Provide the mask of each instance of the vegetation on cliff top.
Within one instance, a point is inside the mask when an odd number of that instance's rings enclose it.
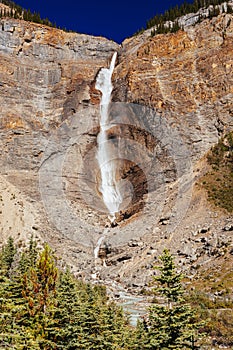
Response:
[[[0,18],[5,17],[9,17],[17,19],[22,19],[26,21],[42,24],[52,27],[60,29],[64,31],[73,32],[72,30],[67,30],[66,28],[62,28],[56,25],[56,23],[52,23],[48,18],[42,19],[39,12],[31,12],[30,9],[25,9],[18,5],[12,1],[8,0],[0,0],[0,4],[1,3],[9,7],[9,9],[0,9]]]
[[[212,5],[213,7],[209,12],[208,19],[219,15],[220,11],[219,5],[223,4],[224,0],[194,0],[192,4],[185,1],[179,6],[177,5],[167,10],[162,14],[157,15],[148,20],[146,24],[146,29],[154,27],[151,31],[151,36],[158,34],[171,32],[175,32],[183,28],[179,25],[178,18],[190,13],[195,13],[201,8],[205,9]],[[66,31],[73,32],[72,30],[68,30],[65,28],[57,27],[56,23],[52,23],[48,18],[42,19],[38,12],[31,12],[30,9],[24,9],[20,6],[10,0],[0,0],[0,2],[8,6],[10,10],[5,9],[0,11],[0,17],[11,17],[21,19],[32,22],[42,24],[60,29]],[[233,13],[233,8],[227,4],[226,7],[222,6],[222,12]],[[143,29],[137,31],[136,34],[143,32],[145,28],[141,28]],[[205,18],[200,15],[199,18],[199,22]],[[227,0],[226,3],[227,3],[231,0]]]
[[[194,0],[192,4],[185,1],[179,6],[172,7],[164,12],[163,14],[159,14],[155,16],[148,20],[146,24],[146,28],[143,28],[136,33],[137,34],[144,31],[145,29],[149,29],[154,27],[151,31],[151,36],[158,34],[171,32],[175,32],[182,28],[179,24],[178,19],[182,16],[186,15],[190,13],[194,13],[198,12],[201,8],[205,9],[212,5],[213,7],[209,12],[208,18],[210,18],[220,15],[220,10],[219,6],[225,2],[222,0]],[[233,13],[233,8],[227,4],[226,9],[222,5],[222,12]],[[200,15],[198,22],[202,22],[201,21],[206,18]],[[228,3],[230,1],[225,1]]]

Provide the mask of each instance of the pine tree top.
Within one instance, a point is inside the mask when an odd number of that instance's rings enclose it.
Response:
[[[182,274],[177,272],[176,269],[173,257],[168,249],[164,249],[163,254],[159,258],[161,262],[161,265],[153,267],[161,273],[154,277],[155,286],[154,291],[154,295],[161,295],[166,298],[168,303],[173,302],[181,301],[181,298],[184,293],[183,287],[181,283],[183,276]]]

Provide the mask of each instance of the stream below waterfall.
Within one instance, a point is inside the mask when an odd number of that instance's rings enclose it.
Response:
[[[142,316],[146,315],[147,311],[148,303],[146,303],[146,300],[144,296],[134,295],[129,293],[129,292],[121,290],[120,292],[119,290],[119,297],[114,301],[116,301],[118,305],[122,306],[125,312],[129,315],[130,319],[130,323],[134,326],[138,325],[137,324],[137,320],[141,318]]]
[[[137,324],[137,320],[141,318],[147,314],[147,310],[149,306],[149,302],[147,297],[143,295],[138,295],[130,293],[127,289],[123,287],[120,283],[113,280],[105,280],[103,281],[99,279],[94,282],[105,285],[107,289],[107,293],[111,299],[115,301],[117,305],[122,306],[124,312],[128,314],[131,325],[136,326]]]
[[[113,294],[113,298],[118,305],[123,307],[124,312],[128,314],[130,318],[130,323],[134,326],[138,325],[137,324],[137,320],[147,314],[147,309],[149,305],[148,301],[146,296],[133,294],[131,293],[126,289],[119,283],[114,281],[105,281],[105,285],[107,286],[108,294],[109,292],[111,298]]]

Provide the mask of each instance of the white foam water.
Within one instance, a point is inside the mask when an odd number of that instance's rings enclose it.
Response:
[[[94,258],[97,259],[99,255],[99,253],[100,247],[102,242],[105,237],[106,236],[101,236],[98,241],[96,246],[94,250]]]
[[[100,113],[101,117],[100,122],[100,131],[97,137],[97,142],[98,148],[96,157],[99,165],[101,177],[101,183],[99,187],[99,191],[101,192],[104,203],[110,213],[109,218],[111,222],[115,222],[115,216],[119,209],[122,202],[122,198],[116,177],[116,160],[111,148],[111,144],[108,140],[107,130],[113,126],[109,120],[109,107],[111,100],[111,95],[113,88],[111,79],[114,69],[117,56],[117,53],[115,52],[112,57],[111,63],[109,68],[102,68],[99,73],[97,77],[96,83],[96,87],[102,94],[100,105]]]

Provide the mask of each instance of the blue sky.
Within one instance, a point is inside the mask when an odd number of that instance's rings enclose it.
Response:
[[[49,0],[42,0],[38,1],[32,0],[15,0],[15,2],[23,7],[40,13],[42,18],[48,18],[59,26],[74,30],[81,33],[85,33],[95,35],[101,35],[118,42],[119,44],[125,38],[130,36],[146,24],[146,21],[158,13],[162,13],[167,9],[177,4],[181,4],[185,0],[143,0],[139,1],[125,0],[111,1],[98,0],[94,1],[90,0],[83,0],[79,1],[75,0],[65,0],[61,1]]]

